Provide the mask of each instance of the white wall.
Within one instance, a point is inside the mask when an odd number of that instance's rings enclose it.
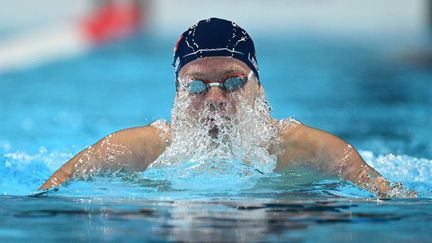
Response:
[[[158,35],[165,35],[169,36],[178,35],[197,20],[214,16],[233,20],[250,32],[274,34],[276,29],[285,33],[296,32],[306,32],[330,34],[343,34],[366,35],[405,33],[414,34],[425,32],[427,28],[427,15],[426,10],[427,0],[216,0],[190,0],[186,1],[166,0],[153,0],[151,4],[151,21],[152,31]]]
[[[92,1],[86,0],[0,0],[0,35],[4,36],[13,34],[16,32],[20,32],[29,30],[42,28],[51,25],[69,21],[75,18],[79,18],[85,15],[87,11],[91,9]]]
[[[159,35],[172,37],[177,35],[198,20],[214,16],[233,20],[250,32],[273,34],[277,30],[284,33],[299,32],[306,32],[332,34],[368,34],[372,35],[398,32],[412,34],[417,34],[427,30],[427,0],[140,0],[148,4],[149,23],[151,32]],[[84,16],[98,0],[0,0],[0,36],[18,30],[29,29]]]

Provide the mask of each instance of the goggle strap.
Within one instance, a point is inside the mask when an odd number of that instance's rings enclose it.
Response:
[[[247,80],[249,81],[252,77],[254,73],[253,71],[250,71],[248,75],[247,76]]]

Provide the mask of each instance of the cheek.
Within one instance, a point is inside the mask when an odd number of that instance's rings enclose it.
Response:
[[[188,107],[186,111],[187,115],[191,118],[198,118],[200,113],[204,108],[203,102],[202,98],[197,97],[193,97],[190,101]]]
[[[249,105],[253,105],[256,97],[257,97],[257,91],[254,87],[248,86],[246,86],[242,96],[242,101]]]
[[[237,112],[237,108],[241,103],[239,94],[233,93],[228,96],[228,98],[225,103],[225,108],[228,113],[235,113]]]
[[[196,114],[196,111],[201,110],[203,106],[203,102],[204,102],[202,98],[203,97],[193,97],[191,100],[190,104],[191,108],[191,110],[195,111]]]

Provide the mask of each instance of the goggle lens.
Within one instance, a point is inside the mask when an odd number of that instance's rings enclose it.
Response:
[[[197,79],[191,80],[186,86],[189,92],[193,93],[194,94],[202,94],[206,92],[210,87],[217,86],[222,88],[229,92],[231,92],[237,90],[243,86],[247,81],[247,78],[243,76],[230,76],[225,79],[220,83],[206,83],[205,81]]]
[[[208,89],[206,83],[204,81],[200,80],[193,80],[186,86],[189,91],[194,94],[199,94],[203,93]]]
[[[234,77],[230,77],[226,79],[225,80],[223,83],[223,87],[228,91],[232,91],[236,90],[240,88],[246,83],[246,79],[243,77],[236,76]]]

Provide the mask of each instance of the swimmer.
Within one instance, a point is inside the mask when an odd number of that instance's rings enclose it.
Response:
[[[171,165],[181,161],[203,161],[217,158],[242,161],[267,173],[285,171],[297,167],[309,167],[328,175],[335,176],[349,181],[383,198],[392,197],[394,186],[362,159],[357,150],[341,139],[324,131],[309,127],[291,118],[280,120],[273,119],[270,114],[271,110],[260,79],[253,41],[246,31],[231,21],[215,18],[200,21],[181,34],[174,50],[174,69],[176,81],[176,94],[172,112],[172,119],[170,124],[164,121],[158,121],[146,126],[126,129],[113,133],[80,152],[54,173],[39,189],[46,189],[58,186],[72,178],[89,176],[105,171],[115,171],[120,170],[134,172],[143,171],[150,166]]]

